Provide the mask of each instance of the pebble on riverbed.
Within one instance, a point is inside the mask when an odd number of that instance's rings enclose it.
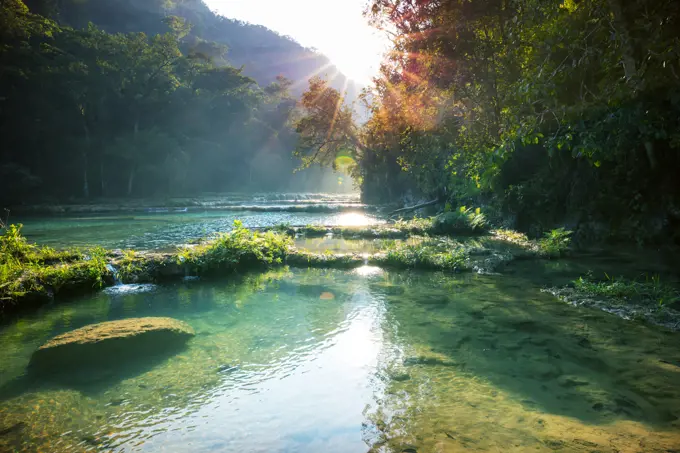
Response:
[[[600,296],[595,296],[572,287],[568,286],[557,288],[546,288],[541,291],[549,293],[563,301],[568,303],[576,307],[596,308],[618,316],[627,320],[638,320],[663,327],[673,331],[680,331],[680,311],[668,307],[655,305],[653,306],[631,300],[612,297]]]

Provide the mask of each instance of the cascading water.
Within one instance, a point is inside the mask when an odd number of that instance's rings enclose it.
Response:
[[[194,275],[190,275],[190,269],[188,265],[185,261],[186,261],[184,257],[180,257],[179,259],[182,264],[183,264],[184,272],[184,278],[183,276],[184,281],[190,281],[199,280],[199,277]]]
[[[152,284],[126,284],[121,281],[118,276],[118,270],[110,263],[105,266],[111,273],[113,277],[114,282],[114,286],[105,289],[104,292],[111,294],[120,294],[136,292],[145,292],[153,290],[157,287]]]
[[[111,273],[113,277],[114,282],[114,286],[120,286],[123,284],[118,277],[118,273],[116,268],[111,264],[110,263],[106,265],[107,271],[108,269]]]

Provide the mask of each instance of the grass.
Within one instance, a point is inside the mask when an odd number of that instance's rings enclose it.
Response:
[[[460,247],[451,248],[445,247],[435,241],[418,245],[392,244],[384,253],[366,254],[336,254],[328,251],[323,253],[315,253],[303,251],[294,251],[287,256],[286,264],[293,266],[308,267],[339,268],[352,268],[367,264],[399,269],[419,269],[449,271],[462,271],[467,269],[466,263],[468,258],[468,253],[464,248]]]
[[[271,266],[277,264],[282,264],[289,250],[293,243],[291,239],[287,236],[270,231],[265,232],[251,231],[244,227],[240,221],[235,221],[233,230],[227,233],[219,234],[214,240],[180,251],[177,255],[178,262],[188,265],[196,272],[234,271],[238,268],[248,269]]]
[[[270,228],[269,230],[277,233],[284,234],[292,234],[293,230],[292,224],[288,223],[279,223]]]
[[[312,225],[310,224],[298,230],[298,232],[303,234],[308,237],[320,237],[324,236],[328,233],[328,229],[326,227],[318,225]]]
[[[0,238],[0,263],[31,263],[48,264],[60,262],[69,262],[83,259],[83,254],[80,250],[71,249],[62,251],[58,251],[49,247],[41,247],[28,243],[21,233],[22,225],[13,225],[8,226]]]
[[[525,245],[530,243],[530,241],[526,235],[526,234],[518,232],[513,230],[505,229],[498,229],[491,232],[495,237],[501,240],[511,243],[521,245]]]
[[[356,267],[360,266],[366,262],[367,258],[357,254],[347,254],[321,253],[316,253],[304,251],[296,251],[287,255],[285,263],[291,266],[306,267],[335,268],[339,268],[343,269]]]
[[[484,234],[489,230],[486,218],[479,208],[473,210],[469,208],[463,207],[455,211],[447,212],[436,217],[422,218],[417,217],[407,220],[400,219],[392,223],[377,226],[343,227],[329,227],[318,225],[307,225],[303,227],[293,228],[286,224],[281,224],[268,229],[270,231],[291,234],[299,233],[309,237],[318,237],[325,236],[329,231],[338,236],[368,238],[405,238],[412,235],[431,236],[437,235],[454,236],[460,235],[471,236]]]
[[[432,227],[434,219],[433,217],[427,218],[422,218],[416,217],[409,220],[397,220],[394,224],[390,225],[391,227],[408,234],[414,234],[419,235],[428,234],[432,232]]]
[[[430,240],[417,245],[395,244],[389,248],[384,256],[381,260],[380,264],[392,267],[401,268],[408,268],[431,269],[451,271],[461,271],[466,269],[466,263],[469,256],[467,252],[463,247],[446,245],[440,241]]]
[[[659,275],[644,275],[640,279],[632,280],[625,279],[621,277],[615,278],[605,274],[605,279],[601,280],[595,280],[591,274],[579,278],[573,282],[575,289],[585,294],[592,296],[623,300],[661,307],[675,303],[680,301],[680,293],[677,289],[670,285],[662,282]]]
[[[233,230],[204,240],[173,253],[141,253],[129,250],[118,256],[102,248],[60,251],[28,243],[21,233],[21,225],[9,225],[0,237],[0,309],[25,298],[38,297],[46,300],[60,292],[71,288],[83,290],[101,287],[114,281],[109,264],[115,265],[117,278],[124,282],[155,281],[189,275],[202,275],[272,267],[285,264],[304,267],[349,268],[367,264],[396,268],[463,271],[472,269],[498,255],[534,257],[560,255],[569,247],[569,231],[555,230],[539,241],[530,241],[522,234],[507,230],[495,230],[492,235],[479,238],[467,237],[463,240],[428,236],[437,230],[438,218],[414,219],[376,227],[344,227],[331,229],[333,233],[353,237],[386,238],[403,238],[413,234],[422,234],[422,240],[415,245],[397,241],[388,242],[386,251],[368,256],[360,255],[326,253],[318,254],[294,250],[290,226],[286,225],[265,232],[248,230],[240,221],[235,221]],[[455,217],[456,227],[447,231],[457,231],[461,228],[468,232],[486,230],[485,220],[479,210],[460,209],[447,217]],[[645,285],[639,282],[633,287],[637,293],[664,303],[678,299],[677,293],[670,293],[653,280]],[[627,287],[622,288],[620,282],[596,283],[583,280],[576,284],[594,291],[632,291]],[[305,228],[307,233],[325,235],[328,228],[310,225]]]
[[[430,231],[431,234],[436,234],[453,236],[458,235],[477,235],[486,233],[488,230],[488,224],[485,215],[482,213],[480,207],[474,210],[463,206],[458,209],[445,212],[434,218],[432,224]]]
[[[143,272],[147,261],[145,257],[133,250],[124,250],[122,259],[117,262],[116,277],[123,282],[127,282],[133,280],[135,275],[137,275]]]
[[[48,247],[41,247],[28,243],[21,233],[22,225],[9,225],[0,237],[0,301],[15,301],[27,295],[48,297],[68,287],[79,286],[101,287],[110,273],[106,267],[107,261],[107,252],[101,248],[93,248],[86,251],[73,250],[57,251]]]

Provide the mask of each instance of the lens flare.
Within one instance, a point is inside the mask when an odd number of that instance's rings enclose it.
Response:
[[[342,170],[346,170],[353,166],[355,162],[355,161],[351,156],[347,155],[340,155],[336,157],[335,161],[335,165],[337,169]]]
[[[359,213],[342,213],[338,218],[338,222],[337,222],[339,226],[363,226],[370,225],[376,222],[367,216],[363,214]]]

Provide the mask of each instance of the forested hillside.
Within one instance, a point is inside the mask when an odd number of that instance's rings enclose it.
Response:
[[[244,66],[244,74],[253,78],[262,86],[274,82],[279,74],[296,82],[290,91],[297,96],[301,94],[309,78],[314,75],[328,75],[332,80],[331,85],[340,91],[347,84],[348,99],[353,100],[357,95],[360,88],[349,80],[322,54],[305,48],[291,38],[285,37],[261,25],[244,23],[214,14],[202,0],[31,0],[26,2],[31,10],[56,19],[75,28],[85,28],[90,22],[110,33],[143,32],[151,36],[169,31],[162,18],[173,15],[185,18],[192,28],[183,40],[182,45],[184,49],[203,52],[220,62],[226,62],[237,67]]]
[[[371,202],[398,199],[410,191],[425,199],[437,199],[447,207],[484,205],[488,215],[505,218],[515,227],[536,234],[563,224],[577,232],[577,238],[649,241],[680,240],[680,75],[680,3],[673,0],[566,0],[559,2],[535,0],[477,0],[468,2],[391,0],[372,0],[368,14],[377,26],[394,30],[394,49],[377,82],[371,119],[363,129],[347,120],[333,130],[332,140],[318,141],[331,129],[319,112],[330,107],[320,95],[309,107],[299,153],[310,161],[328,162],[352,149],[355,175],[361,180],[364,198]],[[315,83],[309,92],[323,90]]]
[[[320,190],[326,174],[317,170],[293,176],[293,170],[300,164],[290,155],[298,138],[290,123],[296,103],[295,95],[306,83],[305,77],[318,70],[334,72],[327,59],[263,27],[239,23],[213,15],[201,1],[174,2],[93,0],[88,2],[36,0],[24,4],[21,0],[3,1],[0,11],[0,172],[2,202],[15,204],[45,197],[105,197],[189,194],[207,191],[251,190],[256,191],[296,189]]]

